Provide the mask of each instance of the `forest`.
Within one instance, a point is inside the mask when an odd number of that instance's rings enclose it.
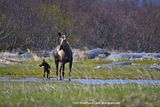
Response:
[[[85,49],[86,48],[90,49],[99,47],[100,48],[105,48],[111,50],[127,51],[144,52],[160,52],[160,3],[154,1],[157,0],[0,0],[0,51],[11,50],[19,48],[25,50],[28,48],[34,50],[51,50],[55,48],[59,42],[57,33],[60,32],[68,36],[68,40],[73,48]]]

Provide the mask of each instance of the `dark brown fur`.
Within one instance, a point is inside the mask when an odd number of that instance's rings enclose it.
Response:
[[[45,78],[45,73],[47,73],[47,78],[49,78],[50,70],[51,68],[49,64],[44,60],[43,61],[39,66],[41,67],[42,65],[44,68],[44,75],[43,75]]]
[[[61,63],[60,70],[60,80],[61,80],[63,76],[64,79],[64,75],[65,65],[67,63],[69,63],[69,79],[70,81],[71,73],[73,58],[72,51],[70,46],[68,42],[67,41],[65,36],[62,36],[59,32],[60,40],[60,44],[58,45],[54,51],[54,55],[56,68],[56,75],[58,78],[58,72],[59,62]]]

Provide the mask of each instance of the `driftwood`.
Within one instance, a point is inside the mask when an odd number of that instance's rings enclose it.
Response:
[[[107,56],[111,54],[110,53],[109,51],[105,49],[97,48],[98,49],[94,49],[86,51],[85,53],[88,59],[92,59],[97,57],[101,54],[103,54]]]
[[[18,60],[5,58],[6,61],[14,62],[18,63],[22,63],[23,62]]]
[[[109,55],[106,59],[110,60],[117,59],[130,59],[134,60],[147,59],[160,59],[160,53],[144,53],[146,52],[140,53],[136,53],[128,52],[130,53],[125,52],[127,53],[111,53],[111,55]]]
[[[151,65],[151,68],[153,69],[160,70],[160,64],[155,64]]]

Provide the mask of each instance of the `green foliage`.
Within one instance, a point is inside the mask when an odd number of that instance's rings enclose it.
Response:
[[[136,64],[151,64],[149,65],[153,64],[158,63],[160,62],[160,60],[154,59],[144,59],[142,60],[134,60],[133,63]]]
[[[88,59],[86,60],[85,60],[80,61],[86,64],[108,64],[114,62],[112,60],[108,60],[102,59],[96,60]]]
[[[133,64],[144,65],[151,65],[156,63],[160,63],[160,60],[158,59],[143,59],[133,60],[129,59],[125,58],[127,59],[123,58],[125,59],[116,59],[112,61],[117,62],[132,62]]]
[[[8,106],[6,107],[17,106],[21,106],[26,107],[30,106],[35,107],[52,107],[53,105],[57,107],[60,106],[70,107],[73,106],[90,106],[88,105],[78,105],[74,103],[78,102],[76,103],[83,102],[104,102],[108,103],[113,102],[118,102],[121,104],[119,105],[110,105],[113,106],[149,106],[147,105],[154,106],[158,106],[160,104],[159,100],[160,96],[160,86],[158,85],[146,85],[130,84],[110,85],[106,84],[100,85],[86,85],[77,83],[67,82],[40,82],[36,83],[32,82],[9,82],[3,81],[5,82],[0,82],[0,105],[1,107]],[[105,104],[106,105],[97,105],[100,106],[109,106]],[[98,106],[93,104],[92,106]]]
[[[61,106],[69,107],[74,106],[83,106],[85,105],[74,104],[81,102],[109,102],[107,103],[115,102],[119,102],[121,105],[110,105],[113,106],[153,106],[158,107],[160,104],[159,100],[160,98],[160,86],[155,84],[151,85],[143,84],[110,84],[88,85],[78,83],[61,81],[56,81],[48,82],[50,81],[38,82],[24,82],[0,81],[0,106],[3,107],[21,106],[26,107],[30,106],[35,107],[40,107]],[[112,79],[119,79],[117,78],[124,79],[159,79],[160,73],[152,69],[148,65],[144,65],[142,62],[138,65],[126,66],[117,67],[119,66],[107,67],[102,67],[96,69],[97,65],[112,63],[108,61],[102,60],[87,60],[83,61],[80,61],[73,64],[72,78],[89,78]],[[20,64],[13,65],[7,66],[0,66],[0,76],[6,76],[18,78],[25,77],[38,77],[43,78],[43,69],[38,66],[43,60],[36,60],[29,59]],[[55,69],[54,62],[52,58],[46,58],[46,60],[52,67],[51,72],[51,76],[55,78]],[[66,73],[65,77],[67,77],[68,71],[68,66],[66,66]],[[103,106],[105,107],[109,105],[97,105],[99,106]],[[148,61],[144,61],[145,64],[148,64]],[[92,106],[98,106],[93,104]],[[90,106],[89,104],[84,106]]]
[[[72,78],[90,78],[109,79],[150,79],[159,79],[160,76],[160,72],[157,72],[157,70],[153,69],[150,68],[150,65],[147,65],[146,66],[146,62],[136,65],[120,66],[106,66],[104,65],[112,63],[112,61],[98,60],[84,60],[86,61],[81,61],[74,63],[73,62],[73,66],[72,73],[71,74]],[[2,76],[21,77],[38,77],[42,78],[43,76],[43,68],[41,68],[37,65],[41,64],[42,60],[35,61],[33,60],[27,60],[21,64],[13,65],[8,66],[0,67],[0,75]],[[56,71],[54,61],[55,60],[51,58],[47,58],[46,60],[51,66],[51,77],[56,77]],[[65,78],[68,78],[68,73],[69,71],[68,64],[66,64],[65,74]],[[148,64],[148,61],[147,63]],[[104,66],[101,66],[102,65]]]

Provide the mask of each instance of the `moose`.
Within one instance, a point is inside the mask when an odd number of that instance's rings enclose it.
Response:
[[[71,81],[71,72],[72,68],[73,56],[71,48],[67,40],[67,39],[66,35],[62,35],[61,33],[58,33],[58,35],[60,39],[60,44],[55,48],[54,53],[55,62],[56,68],[56,75],[58,79],[58,69],[60,74],[60,79],[61,81],[63,77],[64,80],[64,74],[65,74],[64,72],[65,68],[65,64],[68,63],[69,63],[69,81]],[[60,71],[59,68],[59,61],[61,65],[60,66]]]
[[[49,64],[44,60],[46,59],[43,59],[43,62],[38,66],[42,67],[43,65],[44,69],[44,72],[43,77],[45,77],[45,73],[47,73],[47,78],[50,79],[49,74],[50,76],[50,70],[51,68]]]

